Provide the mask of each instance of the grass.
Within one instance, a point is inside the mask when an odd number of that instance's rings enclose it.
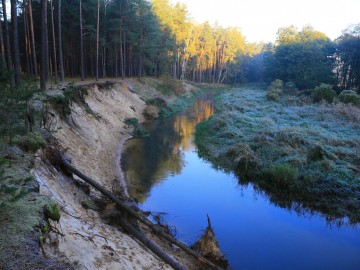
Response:
[[[33,165],[34,159],[33,153],[29,152],[24,152],[16,146],[11,146],[1,141],[0,146],[0,223],[1,230],[0,237],[0,269],[12,269],[72,269],[62,262],[58,262],[44,258],[41,253],[39,247],[39,239],[44,238],[48,231],[43,228],[47,226],[44,214],[44,209],[48,208],[52,209],[52,217],[56,219],[59,217],[53,205],[47,197],[39,195],[39,185],[30,172]]]
[[[16,135],[14,139],[14,143],[16,144],[24,150],[26,151],[35,152],[40,148],[45,146],[46,142],[40,132],[28,132],[27,134],[23,135]]]
[[[321,103],[317,104],[303,103],[301,97],[285,96],[276,102],[266,99],[266,91],[255,87],[249,88],[244,87],[232,90],[220,95],[217,99],[217,113],[204,122],[197,125],[195,139],[200,155],[225,171],[231,171],[238,175],[241,183],[253,182],[255,187],[266,193],[273,202],[284,207],[293,208],[304,208],[323,213],[330,219],[339,219],[347,217],[350,223],[356,223],[360,221],[360,162],[360,109],[353,106],[337,103],[333,104]]]
[[[67,121],[71,113],[71,106],[73,102],[78,104],[78,105],[83,107],[88,113],[92,115],[96,118],[98,117],[88,105],[85,100],[88,93],[87,87],[78,86],[70,85],[63,90],[63,91],[50,94],[46,94],[46,101],[51,104],[53,108],[59,115],[63,119]],[[100,89],[106,90],[108,86],[106,84]]]

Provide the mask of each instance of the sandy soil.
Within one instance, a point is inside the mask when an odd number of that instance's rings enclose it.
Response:
[[[62,174],[41,158],[37,158],[34,173],[41,187],[40,192],[53,198],[61,207],[61,219],[59,224],[54,224],[65,236],[51,233],[44,248],[48,256],[64,257],[71,261],[77,269],[171,269],[137,241],[117,228],[104,223],[97,211],[83,208],[84,203],[100,195],[92,188],[89,194],[74,184],[74,180]],[[130,129],[124,125],[124,119],[128,117],[136,117],[140,121],[144,120],[142,114],[146,104],[135,91],[145,86],[134,80],[124,80],[116,82],[111,89],[99,90],[97,85],[91,86],[86,97],[86,102],[97,117],[87,112],[84,107],[73,104],[70,124],[56,116],[51,119],[51,129],[56,130],[55,136],[63,147],[67,150],[66,154],[71,158],[73,164],[78,168],[110,190],[122,189],[127,194],[126,187],[119,163],[122,145],[129,136]],[[167,251],[173,254],[188,268],[198,269],[193,262],[179,251],[168,245],[159,241]],[[147,86],[147,95],[155,96],[157,91],[153,88]]]

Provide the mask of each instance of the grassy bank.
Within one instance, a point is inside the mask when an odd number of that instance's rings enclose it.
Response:
[[[49,231],[49,217],[46,211],[52,203],[49,198],[39,195],[39,185],[33,176],[30,171],[33,166],[34,158],[33,152],[25,150],[16,145],[11,145],[1,140],[0,145],[0,223],[1,230],[0,237],[0,269],[72,269],[68,265],[62,262],[46,259],[41,253],[39,247]]]
[[[307,209],[323,213],[330,221],[346,217],[350,223],[356,223],[360,221],[360,144],[360,109],[339,103],[331,105],[323,104],[312,104],[302,101],[299,97],[285,96],[278,102],[268,101],[266,97],[266,91],[257,87],[245,87],[228,91],[217,98],[217,113],[206,122],[201,123],[197,126],[195,139],[198,146],[200,155],[222,169],[234,172],[239,176],[239,181],[244,184],[252,182],[257,189],[266,193],[272,202],[283,207],[300,210]]]
[[[45,146],[44,130],[39,127],[42,118],[43,104],[44,97],[38,94],[36,86],[31,82],[25,82],[13,89],[3,81],[0,81],[1,92],[0,97],[0,226],[1,230],[0,237],[0,269],[69,269],[69,266],[63,263],[47,259],[41,254],[39,247],[50,230],[49,221],[46,211],[51,203],[50,199],[39,194],[39,185],[31,172],[34,162],[36,150]]]
[[[198,96],[205,91],[213,90],[213,91],[227,88],[227,86],[218,84],[195,83],[180,81],[167,77],[163,77],[158,79],[152,78],[141,78],[145,88],[138,89],[137,87],[131,90],[138,94],[146,103],[148,107],[155,107],[156,109],[155,117],[152,116],[150,112],[147,118],[150,119],[159,118],[165,118],[185,110],[192,105]],[[149,91],[145,91],[149,87],[153,89]]]

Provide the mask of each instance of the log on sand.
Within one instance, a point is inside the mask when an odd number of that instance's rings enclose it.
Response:
[[[65,169],[79,177],[99,191],[113,202],[119,207],[154,231],[157,235],[167,240],[181,249],[190,255],[194,257],[203,264],[210,269],[221,270],[223,269],[216,265],[190,248],[188,246],[174,238],[160,229],[146,218],[137,212],[122,201],[111,192],[73,166],[65,156],[61,156],[61,163]],[[164,252],[151,241],[144,233],[137,229],[127,221],[123,218],[120,222],[123,228],[130,233],[151,250],[165,262],[167,263],[175,269],[186,269]]]

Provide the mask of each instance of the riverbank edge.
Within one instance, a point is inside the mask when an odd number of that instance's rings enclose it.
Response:
[[[265,114],[261,120],[254,116],[254,111],[249,108],[255,104],[253,100],[240,100],[233,92],[225,94],[231,97],[226,99],[220,95],[217,100],[217,111],[209,120],[198,124],[195,133],[195,142],[198,147],[199,155],[206,160],[210,161],[216,168],[229,172],[233,172],[238,178],[240,183],[246,185],[252,182],[257,190],[263,193],[275,204],[283,208],[294,210],[300,214],[308,212],[321,214],[329,223],[337,226],[357,224],[360,218],[357,205],[359,201],[358,193],[359,185],[352,187],[355,191],[350,194],[346,189],[343,193],[340,187],[338,193],[335,192],[338,187],[336,182],[331,186],[323,180],[318,180],[319,184],[308,182],[309,175],[302,176],[300,169],[290,163],[271,163],[271,158],[264,159],[259,153],[260,146],[255,144],[264,137],[262,143],[266,143],[278,133],[285,136],[287,129],[280,129],[272,133],[265,129],[276,123],[277,119]],[[245,91],[252,91],[261,93],[261,98],[257,100],[258,104],[266,103],[262,107],[272,107],[279,106],[285,108],[291,106],[315,108],[320,111],[320,119],[325,111],[332,114],[330,117],[343,117],[346,121],[350,121],[351,116],[348,111],[358,113],[358,109],[349,105],[335,104],[297,104],[300,98],[293,96],[284,96],[279,104],[265,100],[266,90],[261,87],[250,85],[231,90],[239,93]],[[308,142],[304,143],[306,152],[304,162],[324,162],[338,158],[325,148],[320,141],[312,145]],[[252,122],[246,122],[249,116],[245,115],[249,111],[253,120],[262,122],[262,127],[257,131]],[[252,140],[247,140],[249,134],[244,133],[251,129],[259,135]],[[321,157],[311,160],[312,154],[316,151],[320,152]],[[288,147],[279,145],[271,141],[277,148]],[[349,186],[356,185],[350,181]],[[301,180],[305,183],[298,184]],[[280,107],[280,113],[284,113]],[[243,125],[243,131],[239,126]],[[242,122],[239,117],[244,118]],[[237,126],[235,129],[229,127]],[[292,135],[289,129],[289,136]]]
[[[96,85],[91,86],[86,97],[86,104],[99,116],[95,118],[77,104],[72,104],[71,111],[71,124],[56,116],[55,123],[51,128],[58,131],[53,133],[63,148],[68,149],[67,153],[76,167],[85,172],[95,179],[113,179],[109,181],[99,180],[100,183],[112,190],[119,182],[121,191],[127,195],[126,183],[120,166],[121,152],[122,147],[126,141],[131,138],[131,129],[123,124],[124,119],[135,116],[140,122],[144,121],[142,113],[146,105],[144,101],[149,98],[160,96],[156,89],[152,89],[140,97],[137,92],[146,87],[135,80],[122,80],[114,83],[115,89],[104,91],[99,90]],[[71,181],[59,172],[54,172],[54,169],[41,159],[37,159],[34,173],[41,186],[40,190],[42,194],[50,195],[61,206],[62,216],[60,223],[65,236],[61,237],[56,236],[58,243],[55,249],[50,248],[48,244],[46,251],[53,256],[58,256],[59,254],[76,265],[77,269],[107,269],[111,267],[121,267],[118,269],[126,269],[126,265],[136,269],[169,269],[165,265],[140,245],[127,236],[113,232],[114,229],[105,224],[98,225],[92,224],[87,227],[86,234],[84,234],[84,225],[94,219],[101,220],[99,213],[90,209],[82,209],[81,205],[86,199],[86,194],[73,187]],[[94,249],[85,248],[91,243],[104,246],[104,239],[106,239],[106,246],[118,253],[119,249],[125,254],[114,260],[109,260],[109,252],[102,250],[98,252]],[[112,134],[109,139],[103,140],[90,131],[93,127],[88,128],[90,123],[105,122],[105,129],[107,134]],[[174,252],[173,248],[166,247],[168,252],[179,259],[189,269],[197,269],[197,263],[187,256],[178,251]],[[94,155],[91,150],[99,151],[103,148],[106,149],[107,155],[100,154],[100,158],[93,157],[89,161],[86,157]],[[122,100],[127,102],[119,104],[111,104],[116,106],[107,106],[98,103],[104,103],[108,105],[110,101],[105,97],[110,94],[112,100]],[[137,252],[124,253],[124,245]],[[103,111],[104,107],[111,108],[118,107],[118,111]],[[194,91],[195,87],[187,85],[186,93]],[[101,235],[103,239],[99,237],[90,239],[84,235]],[[113,114],[120,116],[120,121],[114,121],[111,116]],[[75,194],[79,198],[71,198],[64,193]],[[74,245],[86,250],[87,256],[84,256],[84,250],[74,249]],[[176,101],[177,97],[171,97],[167,100],[171,103]],[[115,243],[119,238],[122,243],[122,249]],[[109,131],[110,122],[112,127],[117,126],[116,130]],[[112,169],[104,165],[104,163],[112,163]],[[74,151],[74,146],[83,150]],[[90,195],[96,199],[99,194]],[[86,152],[83,147],[92,149]],[[78,142],[75,137],[83,138]],[[81,220],[79,225],[79,216],[82,216]],[[95,169],[90,168],[96,164]],[[103,126],[100,130],[105,131]],[[94,132],[100,134],[104,132]],[[134,259],[137,263],[133,263]]]

